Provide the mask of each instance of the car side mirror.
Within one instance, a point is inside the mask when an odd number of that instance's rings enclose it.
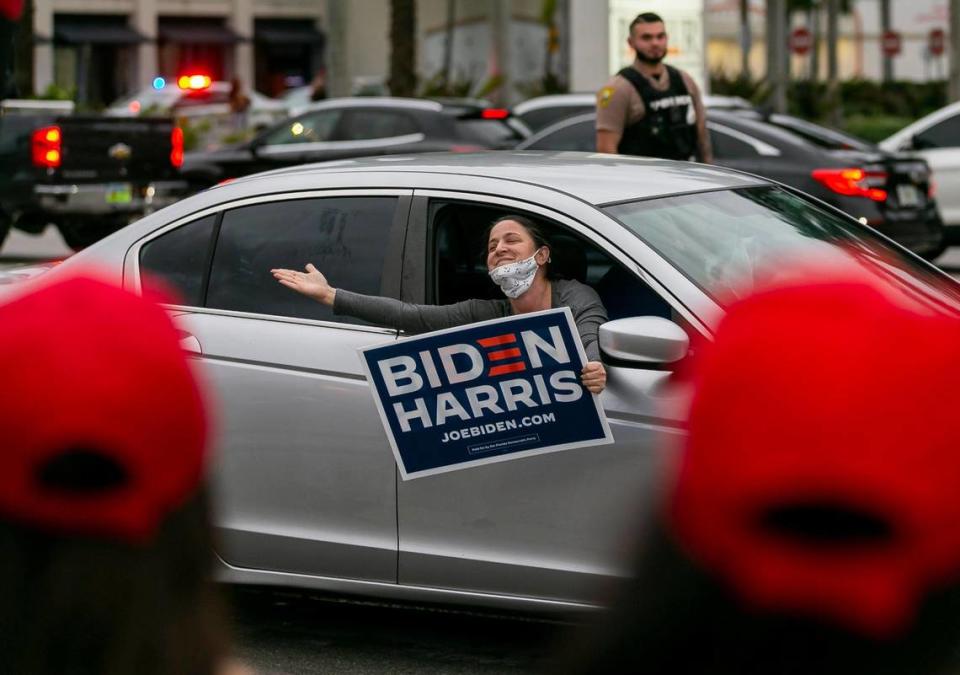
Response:
[[[601,325],[599,329],[599,342],[601,350],[610,357],[631,362],[653,364],[668,364],[677,362],[687,355],[689,348],[689,337],[679,325],[665,318],[652,316],[642,316],[613,320]]]

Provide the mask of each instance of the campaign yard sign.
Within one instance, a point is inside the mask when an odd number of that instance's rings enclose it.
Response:
[[[389,440],[404,480],[515,458],[612,442],[613,438],[599,400],[580,384],[579,377],[587,358],[568,307],[471,324],[404,339],[388,345],[361,349],[362,360]]]

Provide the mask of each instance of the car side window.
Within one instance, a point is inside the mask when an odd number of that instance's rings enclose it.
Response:
[[[503,293],[490,281],[486,265],[486,248],[484,238],[490,223],[508,213],[503,208],[462,202],[437,201],[431,204],[431,221],[433,225],[432,291],[427,294],[428,303],[448,304],[471,298],[503,299]],[[660,316],[673,319],[671,306],[638,277],[609,256],[598,246],[562,226],[532,214],[524,214],[541,225],[550,242],[552,273],[556,278],[572,279],[593,287],[601,297],[610,319],[632,316]]]
[[[394,137],[417,133],[421,130],[414,120],[405,113],[386,110],[348,110],[344,112],[342,121],[335,133],[333,140],[344,141],[365,140]]]
[[[569,125],[545,136],[526,148],[530,150],[575,151],[595,152],[596,148],[596,137],[595,124],[592,120]]]
[[[145,244],[140,251],[141,284],[145,291],[174,292],[180,305],[203,306],[203,282],[206,271],[212,234],[217,216],[213,214],[186,224],[168,232]]]
[[[734,159],[753,158],[759,156],[758,152],[753,146],[722,131],[715,129],[709,130],[714,156],[718,159]]]
[[[915,136],[915,144],[917,149],[926,149],[956,147],[960,147],[960,114],[942,121],[926,130],[919,133]]]
[[[269,272],[274,268],[304,269],[306,263],[313,263],[334,287],[365,294],[379,294],[390,231],[398,201],[396,197],[332,197],[269,202],[229,210],[224,214],[213,260],[206,306],[217,309],[361,324],[366,322],[346,316],[334,316],[331,308],[280,285]]]
[[[330,141],[333,131],[341,117],[340,111],[329,110],[306,115],[287,121],[281,126],[266,134],[263,141],[265,145],[282,145]]]

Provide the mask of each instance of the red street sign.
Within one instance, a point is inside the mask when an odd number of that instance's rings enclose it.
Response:
[[[802,27],[798,27],[790,33],[788,44],[790,51],[798,55],[803,55],[809,52],[813,45],[812,34],[809,29]]]
[[[945,48],[945,30],[937,28],[931,30],[928,37],[928,47],[930,55],[938,56],[943,55]]]
[[[882,50],[885,56],[891,57],[898,55],[901,51],[901,36],[899,32],[891,30],[885,32],[882,37]]]

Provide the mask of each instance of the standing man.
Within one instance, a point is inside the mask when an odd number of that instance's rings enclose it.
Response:
[[[708,163],[712,162],[712,151],[706,127],[705,110],[698,87],[688,74],[662,62],[666,55],[668,38],[662,18],[653,12],[639,14],[631,23],[627,42],[636,53],[636,59],[632,65],[622,69],[597,95],[597,151],[680,160],[694,159]]]

